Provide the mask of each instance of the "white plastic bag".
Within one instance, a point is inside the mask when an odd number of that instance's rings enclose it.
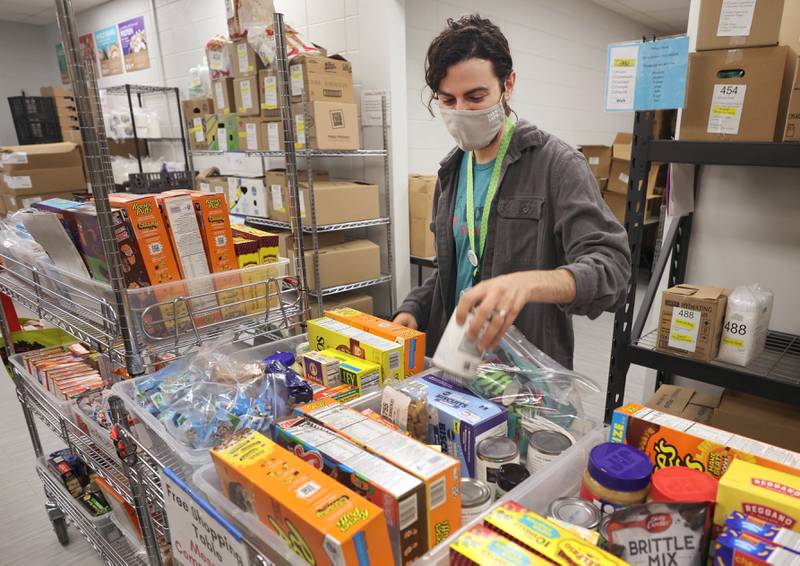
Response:
[[[773,293],[756,283],[751,285],[736,287],[729,296],[727,302],[726,312],[717,360],[746,367],[764,350],[773,304]]]

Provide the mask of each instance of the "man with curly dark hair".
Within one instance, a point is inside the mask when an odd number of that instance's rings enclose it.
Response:
[[[571,314],[581,314],[594,318],[623,304],[631,271],[627,233],[606,206],[584,157],[571,146],[517,116],[508,105],[517,79],[508,42],[496,24],[475,14],[454,20],[432,41],[426,56],[425,79],[431,93],[428,109],[435,98],[443,122],[458,145],[440,162],[433,212],[438,269],[420,288],[413,290],[397,311],[394,321],[427,331],[429,356],[435,349],[453,311],[462,325],[472,309],[476,313],[467,336],[478,340],[481,350],[494,349],[512,323],[533,343],[567,367],[572,367],[574,343]]]

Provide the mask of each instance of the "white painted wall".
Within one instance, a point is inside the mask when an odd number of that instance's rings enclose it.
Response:
[[[438,168],[438,162],[453,146],[452,140],[438,119],[431,118],[426,107],[428,93],[424,86],[424,58],[430,41],[445,27],[447,18],[477,12],[495,22],[508,38],[518,78],[511,105],[519,115],[572,144],[610,144],[616,132],[632,130],[632,113],[603,113],[606,56],[608,43],[636,39],[654,32],[641,24],[629,20],[588,0],[503,0],[489,3],[472,0],[407,0],[407,52],[409,127],[409,170],[414,173],[433,174]]]
[[[40,87],[49,84],[60,84],[60,79],[54,42],[50,41],[44,27],[12,22],[0,21],[0,59],[0,133],[0,145],[14,145],[18,142],[7,97],[21,95],[23,91],[28,95],[38,96]]]

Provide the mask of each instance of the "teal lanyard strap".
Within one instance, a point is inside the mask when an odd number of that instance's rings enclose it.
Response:
[[[473,152],[467,153],[466,212],[470,249],[473,258],[477,259],[477,263],[474,267],[473,274],[477,273],[482,260],[487,236],[489,215],[492,203],[498,188],[502,166],[515,126],[514,122],[507,116],[505,126],[505,131],[494,164],[481,217],[479,249],[476,249],[475,240],[474,186],[473,169]]]

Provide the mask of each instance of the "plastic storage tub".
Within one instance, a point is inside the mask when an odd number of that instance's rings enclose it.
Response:
[[[110,430],[104,428],[86,413],[76,401],[72,401],[71,404],[73,419],[77,425],[86,431],[95,443],[109,453],[116,454],[116,449],[110,437]]]
[[[28,370],[25,363],[22,358],[24,354],[15,354],[9,358],[10,363],[23,377],[27,382],[31,384],[40,395],[44,397],[47,402],[57,409],[60,414],[70,420],[74,420],[72,410],[73,401],[65,400],[57,398],[54,394],[45,388]],[[43,352],[47,350],[39,350],[36,352]]]

